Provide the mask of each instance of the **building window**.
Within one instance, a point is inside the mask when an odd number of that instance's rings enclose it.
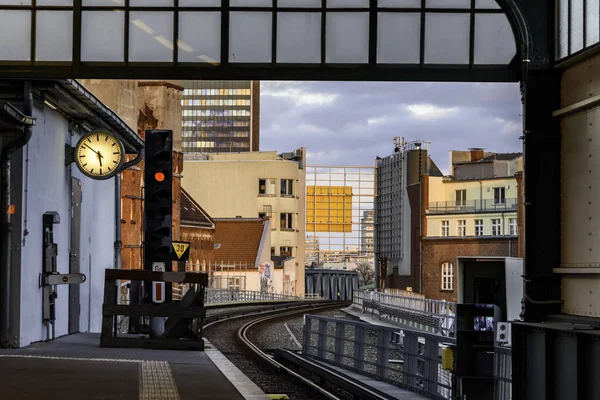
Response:
[[[441,221],[441,232],[443,237],[448,237],[449,235],[449,221],[447,220],[443,220],[445,221]]]
[[[289,213],[281,213],[280,216],[280,230],[293,230],[293,214]]]
[[[515,218],[510,218],[509,221],[509,234],[513,236],[519,235],[518,234],[517,219]]]
[[[492,219],[492,236],[500,236],[501,234],[501,220],[499,219]]]
[[[494,188],[494,204],[505,204],[506,200],[505,195],[505,188],[503,187],[496,187],[498,188]]]
[[[291,179],[281,179],[281,185],[280,192],[281,196],[293,196],[293,180]]]
[[[240,288],[241,279],[240,277],[236,277],[234,278],[228,278],[228,289],[231,290],[240,290],[241,286]]]
[[[275,256],[275,249],[276,249],[275,247],[271,247],[271,255],[272,257]]]
[[[466,189],[461,189],[463,190],[456,190],[456,206],[466,206]]]
[[[441,290],[453,291],[453,264],[448,262],[446,262],[442,264],[441,278]]]
[[[483,221],[484,220],[479,219],[475,220],[475,236],[483,236]]]
[[[288,257],[292,257],[292,247],[288,246],[281,246],[280,249],[280,256]]]
[[[267,196],[276,194],[275,189],[275,180],[273,179],[259,179],[259,184],[258,191],[259,195]]]
[[[466,236],[466,220],[459,220],[458,223],[458,228],[457,235],[460,236]]]

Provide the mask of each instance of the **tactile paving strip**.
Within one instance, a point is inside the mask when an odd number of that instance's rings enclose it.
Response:
[[[40,356],[34,355],[20,355],[0,354],[1,358],[19,358],[34,359],[57,360],[80,361],[105,362],[128,363],[139,363],[139,400],[181,400],[177,386],[173,376],[168,362],[164,361],[150,361],[130,359],[87,358],[67,357]]]
[[[165,361],[145,361],[140,364],[139,395],[139,400],[180,400],[178,389],[173,377],[169,364]]]

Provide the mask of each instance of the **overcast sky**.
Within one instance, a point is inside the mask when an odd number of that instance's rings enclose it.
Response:
[[[372,166],[376,156],[386,156],[393,152],[393,137],[402,136],[408,141],[419,139],[431,141],[431,154],[437,165],[446,173],[448,168],[448,150],[465,150],[470,147],[484,147],[486,151],[503,152],[522,152],[521,133],[521,104],[518,84],[428,83],[323,82],[263,82],[261,84],[261,150],[289,151],[302,146],[307,146],[309,165],[357,165]]]

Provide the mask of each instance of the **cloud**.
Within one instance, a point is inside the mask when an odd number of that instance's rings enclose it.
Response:
[[[412,113],[414,117],[421,119],[439,119],[457,112],[459,108],[455,107],[447,108],[443,107],[439,107],[435,105],[429,104],[415,104],[407,106],[408,111]]]
[[[394,148],[392,139],[399,135],[410,141],[419,139],[431,142],[431,155],[440,168],[445,169],[448,164],[448,151],[483,146],[487,151],[506,152],[521,152],[521,104],[518,84],[460,83],[420,83],[354,82],[262,82],[261,83],[261,150],[287,151],[303,146],[307,147],[309,165],[356,165],[373,166],[377,156],[385,156],[391,154]]]

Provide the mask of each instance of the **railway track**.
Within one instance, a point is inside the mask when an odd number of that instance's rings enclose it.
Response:
[[[327,302],[308,305],[290,305],[286,308],[281,308],[264,311],[255,310],[252,316],[239,315],[213,321],[205,325],[205,336],[228,358],[266,393],[286,395],[290,400],[315,400],[319,399],[342,400],[350,399],[383,400],[390,399],[387,395],[367,386],[356,380],[326,368],[326,366],[303,357],[298,352],[282,349],[277,349],[274,356],[253,342],[252,333],[260,326],[308,312],[319,312],[342,307],[347,303],[337,302]],[[220,327],[219,334],[206,334],[206,328],[214,327],[217,323]]]
[[[267,394],[284,394],[291,400],[340,400],[341,398],[318,385],[275,360],[252,342],[247,336],[250,330],[260,324],[293,317],[294,315],[340,308],[348,304],[344,302],[319,301],[312,302],[308,304],[289,304],[284,308],[282,304],[274,310],[272,305],[250,313],[225,317],[226,312],[220,313],[219,319],[206,323],[204,327],[204,336],[224,355]],[[216,318],[214,314],[210,317]]]

